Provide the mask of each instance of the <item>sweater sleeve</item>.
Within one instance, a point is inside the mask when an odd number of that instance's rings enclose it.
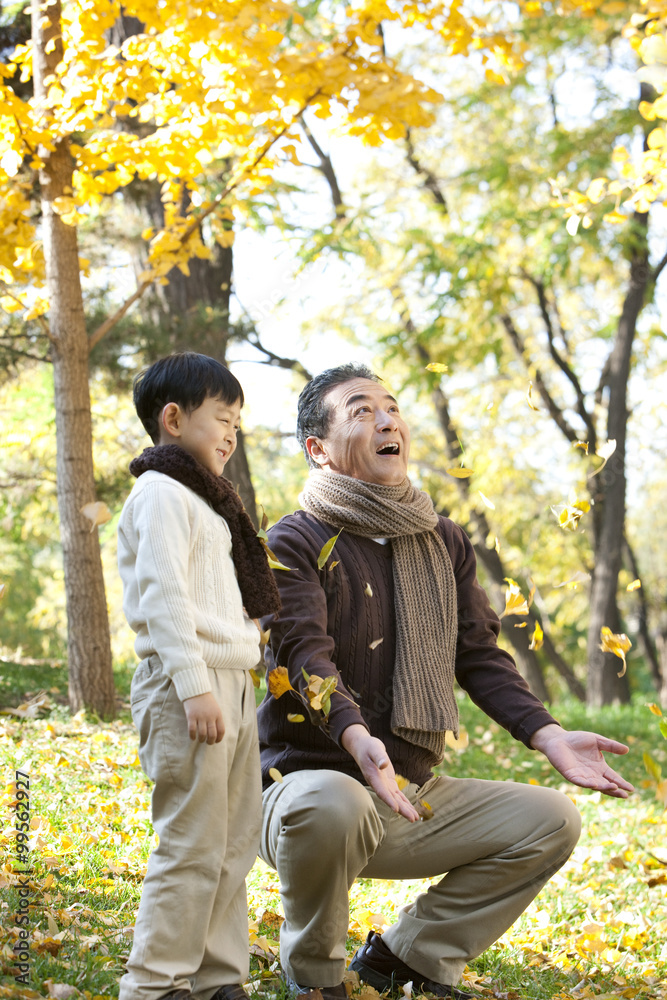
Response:
[[[534,696],[518,671],[511,655],[496,644],[501,624],[477,579],[475,554],[472,544],[462,528],[448,520],[441,518],[441,531],[451,557],[457,588],[458,614],[458,637],[455,672],[458,683],[487,715],[510,732],[513,737],[530,747],[530,737],[542,726],[556,722],[538,698]]]
[[[304,695],[307,684],[302,671],[325,678],[332,676],[337,677],[337,685],[331,699],[331,710],[325,721],[321,713],[310,712],[311,721],[319,725],[338,745],[344,729],[353,724],[360,724],[368,728],[358,707],[344,685],[339,670],[333,661],[335,642],[328,632],[327,598],[321,577],[326,570],[318,570],[317,559],[324,542],[302,524],[303,531],[286,517],[269,530],[269,544],[275,555],[290,571],[275,570],[282,604],[282,609],[276,618],[266,617],[262,622],[264,629],[270,629],[268,667],[279,665],[287,668],[291,685]]]
[[[147,484],[133,502],[132,519],[136,560],[135,568],[139,599],[139,612],[146,624],[156,652],[161,659],[165,673],[171,678],[181,700],[209,692],[211,685],[196,628],[195,611],[189,591],[189,564],[194,513],[185,490],[174,483]]]

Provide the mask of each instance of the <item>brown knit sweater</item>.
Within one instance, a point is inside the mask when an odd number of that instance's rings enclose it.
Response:
[[[305,713],[301,702],[289,692],[277,700],[268,694],[260,706],[258,716],[263,780],[270,785],[269,768],[274,767],[284,774],[296,770],[326,768],[338,770],[363,780],[354,760],[340,745],[341,734],[350,724],[361,723],[384,742],[396,772],[421,786],[439,761],[433,754],[391,733],[392,683],[396,636],[394,611],[391,543],[384,544],[342,532],[326,567],[319,571],[316,560],[323,545],[337,530],[301,510],[284,518],[269,531],[269,543],[276,556],[293,571],[275,571],[283,606],[276,620],[263,618],[263,626],[271,632],[266,652],[267,672],[277,665],[287,667],[293,687],[305,688],[302,670],[324,676],[340,671],[338,691],[345,691],[357,706],[335,692],[326,727],[314,725],[308,718],[299,724],[287,721],[287,713]],[[458,620],[456,680],[482,710],[525,744],[538,728],[555,721],[536,697],[532,695],[509,654],[496,645],[500,624],[476,578],[476,562],[472,545],[463,530],[448,518],[441,517],[437,528],[449,552],[457,584]],[[372,597],[365,592],[369,583]]]

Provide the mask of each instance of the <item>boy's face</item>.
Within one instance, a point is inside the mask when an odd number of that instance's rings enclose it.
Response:
[[[160,444],[176,444],[191,455],[216,476],[222,475],[225,466],[236,447],[240,418],[241,406],[239,400],[231,405],[224,402],[219,398],[207,397],[197,409],[187,413],[176,403],[168,403],[162,410]]]

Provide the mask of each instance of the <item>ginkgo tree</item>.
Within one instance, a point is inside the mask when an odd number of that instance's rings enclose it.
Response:
[[[262,0],[252,4],[213,0],[181,4],[88,0],[62,5],[60,0],[32,0],[32,41],[15,49],[0,68],[0,306],[46,336],[54,371],[59,508],[67,594],[71,708],[90,707],[106,715],[113,712],[113,689],[104,589],[97,537],[81,510],[96,502],[88,388],[88,352],[153,284],[163,282],[174,267],[187,271],[189,259],[209,253],[202,238],[204,228],[222,242],[229,241],[234,199],[264,188],[271,180],[277,145],[291,157],[296,125],[306,107],[320,118],[336,117],[342,130],[374,145],[403,135],[406,127],[426,126],[431,120],[427,105],[438,100],[437,92],[399,69],[385,54],[381,22],[388,19],[401,29],[417,24],[460,53],[480,49],[491,73],[521,63],[521,44],[495,23],[463,15],[458,3],[423,2],[394,5],[376,0],[357,0],[348,7],[301,4]],[[77,225],[136,178],[158,180],[163,195],[164,227],[143,233],[148,245],[148,263],[134,292],[96,330],[87,330],[82,285],[88,264],[78,254]],[[117,47],[109,43],[113,26],[120,17],[136,19],[142,28]],[[229,165],[222,188],[212,193],[205,180],[213,165]],[[495,12],[513,4],[490,4]]]

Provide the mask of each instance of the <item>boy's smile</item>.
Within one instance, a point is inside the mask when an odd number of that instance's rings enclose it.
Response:
[[[160,444],[176,444],[191,455],[216,476],[222,475],[225,466],[236,447],[240,418],[241,405],[239,401],[229,405],[219,398],[207,397],[200,406],[188,413],[175,403],[168,403],[162,410]]]

